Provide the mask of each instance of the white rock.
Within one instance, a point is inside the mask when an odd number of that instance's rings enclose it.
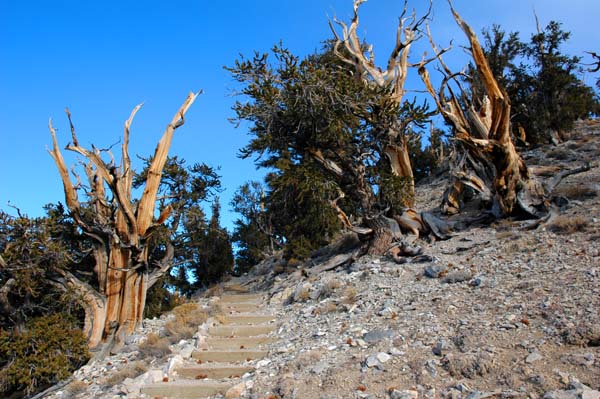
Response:
[[[541,354],[537,352],[533,352],[526,357],[525,362],[528,363],[533,363],[542,359],[542,355]]]
[[[382,363],[385,363],[391,359],[391,356],[384,352],[381,352],[376,355],[378,361]]]
[[[151,370],[150,370],[143,374],[139,378],[142,384],[150,384],[162,381],[164,376],[162,370],[155,369]]]
[[[411,390],[404,390],[400,391],[396,390],[394,390],[390,392],[390,398],[393,399],[417,399],[419,395],[417,391]]]
[[[168,362],[163,369],[163,371],[164,375],[168,376],[172,374],[174,370],[182,365],[183,365],[184,361],[182,356],[178,354],[171,357]]]
[[[389,352],[392,356],[401,356],[405,355],[405,352],[402,351],[395,347],[392,347]]]
[[[370,368],[380,365],[380,363],[377,357],[377,355],[371,355],[369,356],[368,356],[365,362],[366,366]]]
[[[190,358],[195,349],[195,347],[193,344],[187,343],[179,350],[181,357],[186,358]]]
[[[271,362],[271,360],[269,359],[265,359],[261,360],[256,363],[256,367],[258,368],[262,368],[270,364]]]
[[[142,385],[135,379],[127,378],[123,381],[122,385],[122,389],[130,396],[134,397],[139,396],[141,388]]]

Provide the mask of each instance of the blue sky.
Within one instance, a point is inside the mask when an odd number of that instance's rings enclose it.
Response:
[[[0,0],[0,209],[14,213],[8,206],[9,201],[31,216],[41,215],[43,204],[64,200],[59,176],[46,148],[51,142],[47,127],[48,118],[52,116],[62,146],[69,141],[68,123],[63,110],[69,106],[81,144],[107,147],[120,141],[124,121],[137,103],[144,103],[132,126],[130,151],[134,154],[149,156],[167,124],[189,91],[204,91],[188,113],[186,124],[176,133],[170,153],[192,162],[203,162],[220,167],[225,192],[221,194],[223,222],[229,229],[235,216],[228,212],[230,199],[237,187],[249,179],[259,179],[263,172],[256,171],[251,160],[239,160],[236,152],[248,142],[246,131],[229,123],[236,85],[222,66],[232,66],[239,54],[251,55],[254,50],[264,52],[280,40],[296,54],[305,55],[320,48],[320,42],[331,36],[326,20],[334,16],[348,22],[352,9],[352,0],[306,0],[295,2],[284,0],[226,1],[177,0],[167,1],[32,1]],[[600,15],[600,2],[596,0],[454,0],[455,7],[476,30],[497,22],[506,29],[520,31],[524,40],[535,29],[533,14],[534,7],[543,26],[552,19],[561,21],[572,34],[572,40],[565,50],[570,54],[583,55],[584,50],[600,51],[597,26]],[[394,40],[396,25],[402,4],[400,0],[371,0],[362,6],[360,34],[374,45],[378,63],[384,65]],[[450,17],[446,0],[434,0],[433,34],[439,44],[444,44],[456,37],[454,62],[461,65],[463,52],[458,45],[464,40]],[[423,8],[425,0],[411,0],[409,6]],[[417,87],[418,81],[410,78],[406,88]],[[418,60],[423,49],[417,49],[412,55]],[[69,155],[66,162],[74,165],[76,158]]]

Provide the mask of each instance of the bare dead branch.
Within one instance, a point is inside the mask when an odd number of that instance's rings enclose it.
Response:
[[[583,64],[586,65],[590,65],[593,67],[586,70],[589,72],[594,73],[600,71],[600,55],[594,52],[591,52],[585,51],[586,53],[591,55],[596,61],[590,64]]]
[[[52,150],[48,149],[48,151],[54,160],[59,172],[62,181],[65,194],[65,200],[68,208],[74,215],[78,215],[80,211],[80,206],[77,193],[69,177],[68,170],[61,152],[59,148],[55,130],[52,124],[52,120],[50,117],[49,122],[49,129],[52,137],[53,145]],[[80,221],[82,225],[86,225],[81,220],[77,220],[79,225]]]
[[[388,59],[385,70],[375,65],[375,56],[372,45],[367,47],[366,56],[357,34],[357,30],[359,23],[359,16],[358,11],[360,6],[366,0],[355,0],[353,4],[353,17],[349,26],[334,18],[335,23],[341,27],[342,36],[339,35],[331,21],[328,22],[336,40],[334,51],[339,58],[344,62],[354,66],[359,74],[364,79],[370,78],[378,85],[382,87],[392,87],[393,99],[399,103],[401,102],[404,94],[404,86],[407,76],[407,72],[409,65],[408,58],[411,45],[419,38],[420,26],[428,19],[431,12],[432,0],[426,14],[417,21],[415,10],[410,16],[405,18],[407,5],[405,0],[403,11],[399,19],[397,30],[395,45]],[[339,49],[342,44],[351,57],[345,56]]]
[[[150,225],[151,225],[154,212],[154,208],[163,168],[166,161],[174,132],[179,127],[184,124],[184,116],[197,97],[202,92],[194,93],[191,92],[175,115],[165,131],[157,146],[151,163],[149,167],[144,191],[140,200],[137,215],[137,225],[139,234],[143,236]]]
[[[333,161],[329,159],[325,158],[321,150],[317,149],[308,149],[309,154],[318,162],[328,171],[332,173],[338,177],[343,177],[344,173],[342,168]]]
[[[75,129],[72,121],[71,114],[68,107],[66,107],[65,110],[65,112],[67,116],[69,122],[72,139],[73,144],[74,146],[78,146],[79,145],[78,142],[76,135]]]

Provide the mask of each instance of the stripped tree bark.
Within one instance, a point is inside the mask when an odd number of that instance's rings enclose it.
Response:
[[[354,16],[349,26],[338,20],[333,20],[343,29],[341,38],[330,20],[330,27],[336,39],[335,52],[341,60],[354,67],[359,77],[367,84],[372,84],[389,89],[389,95],[392,102],[399,106],[402,102],[405,92],[404,86],[408,75],[410,49],[414,42],[420,38],[420,28],[431,13],[431,4],[426,14],[421,18],[417,20],[415,11],[407,17],[407,4],[405,0],[403,11],[399,19],[395,45],[388,59],[387,67],[383,69],[375,65],[375,57],[372,46],[368,46],[368,56],[357,35],[359,20],[358,8],[367,0],[354,0]],[[394,176],[407,178],[409,185],[409,202],[405,204],[408,208],[414,206],[414,178],[407,146],[407,139],[403,134],[400,122],[388,127],[386,134],[388,141],[383,151],[388,159],[392,174]],[[341,45],[345,51],[340,51]]]
[[[542,185],[530,175],[525,163],[517,151],[511,139],[510,117],[511,113],[510,101],[507,94],[501,89],[492,73],[481,46],[476,35],[472,29],[460,16],[449,2],[455,20],[469,41],[471,55],[476,67],[476,72],[483,83],[486,95],[483,99],[472,99],[457,79],[464,74],[452,72],[444,62],[429,32],[430,42],[439,60],[444,77],[439,90],[435,92],[424,62],[419,69],[420,75],[443,117],[454,128],[454,138],[459,147],[458,156],[453,168],[453,179],[443,198],[442,211],[448,214],[459,213],[466,186],[480,193],[485,202],[490,202],[492,214],[496,217],[515,214],[520,210],[530,216],[539,217],[548,209]],[[451,85],[458,87],[458,93]]]
[[[406,91],[404,87],[408,74],[409,68],[416,66],[409,62],[409,56],[412,45],[422,36],[422,27],[429,17],[432,7],[431,0],[426,14],[417,19],[415,10],[407,17],[407,1],[399,18],[395,44],[388,59],[386,68],[382,69],[375,64],[375,57],[372,46],[365,49],[358,37],[357,30],[359,23],[359,6],[367,0],[354,0],[353,17],[349,25],[334,18],[334,22],[341,28],[341,36],[330,20],[330,27],[336,39],[334,52],[342,61],[352,66],[359,78],[367,85],[375,85],[388,90],[390,102],[398,108],[403,102]],[[430,228],[419,212],[414,211],[414,177],[408,149],[408,139],[404,133],[408,121],[396,120],[391,126],[385,126],[386,131],[382,132],[383,144],[380,152],[387,160],[392,176],[406,179],[408,183],[408,200],[400,204],[405,210],[399,214],[388,209],[373,215],[366,215],[363,221],[366,227],[353,226],[346,215],[337,204],[337,200],[332,203],[344,225],[351,230],[360,234],[368,234],[373,237],[368,252],[381,254],[395,248],[395,253],[416,254],[402,241],[402,230],[417,234],[432,231],[440,231],[443,227]],[[315,151],[312,155],[324,168],[341,177],[346,173],[354,176],[354,185],[360,184],[360,171],[349,171],[324,157],[322,153]],[[372,199],[363,194],[363,209],[372,209]],[[432,215],[426,219],[432,223],[439,222]],[[379,188],[383,193],[390,188],[383,184]],[[435,57],[428,60],[423,60],[421,65],[433,61]]]
[[[70,113],[66,110],[71,130],[71,141],[65,149],[81,155],[87,160],[84,166],[89,186],[85,192],[90,201],[82,204],[78,196],[82,186],[77,175],[77,184],[73,184],[58,144],[56,132],[50,119],[49,127],[53,142],[52,148],[48,150],[55,162],[62,181],[67,206],[74,221],[93,242],[94,269],[97,286],[86,283],[70,272],[66,271],[56,278],[56,282],[78,293],[86,314],[84,331],[87,335],[90,349],[118,343],[128,334],[132,333],[142,319],[147,291],[170,267],[169,257],[173,257],[173,252],[167,249],[165,258],[158,260],[149,259],[147,243],[155,228],[167,218],[170,212],[169,208],[164,209],[158,219],[154,219],[157,194],[163,170],[175,130],[183,125],[186,112],[199,94],[190,93],[167,127],[155,150],[143,193],[138,203],[132,197],[133,171],[128,149],[131,122],[142,105],[136,106],[125,123],[120,167],[115,165],[113,155],[108,151],[111,161],[107,163],[102,157],[102,151],[95,147],[87,149],[79,145]],[[109,342],[112,336],[116,337],[116,342]]]

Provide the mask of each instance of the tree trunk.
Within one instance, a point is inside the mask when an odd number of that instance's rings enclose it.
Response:
[[[390,218],[383,216],[378,216],[371,219],[367,219],[365,222],[373,232],[369,245],[367,253],[373,255],[380,255],[385,254],[393,247],[393,243],[402,239],[402,234],[397,222]]]
[[[474,107],[475,102],[461,89],[460,100],[448,86],[459,74],[452,73],[442,59],[431,37],[430,41],[440,61],[445,76],[438,94],[434,90],[424,65],[419,68],[419,72],[429,92],[434,99],[441,114],[454,129],[454,136],[463,152],[461,161],[453,170],[453,180],[444,197],[442,209],[450,213],[455,213],[459,211],[461,197],[465,191],[463,186],[469,186],[483,195],[484,199],[492,202],[492,213],[497,217],[513,214],[518,209],[535,216],[545,208],[542,187],[532,180],[525,163],[518,153],[511,139],[510,115],[511,111],[510,101],[507,94],[499,86],[490,68],[477,37],[473,30],[451,6],[454,18],[469,40],[471,53],[477,73],[483,84],[486,93],[478,110]],[[446,90],[451,94],[446,99]]]
[[[57,166],[63,185],[67,205],[71,215],[84,234],[93,240],[94,271],[96,275],[98,286],[93,287],[64,270],[56,282],[77,291],[85,311],[85,332],[88,337],[89,346],[93,348],[106,344],[118,344],[136,329],[143,316],[147,289],[169,270],[173,252],[172,246],[168,246],[166,256],[161,260],[150,263],[147,243],[155,228],[166,220],[170,213],[170,207],[166,208],[155,221],[156,199],[164,166],[175,130],[184,123],[184,116],[198,94],[190,93],[169,124],[157,146],[149,168],[143,193],[137,205],[131,199],[133,175],[128,149],[130,124],[140,106],[135,107],[125,125],[121,164],[118,169],[114,164],[114,157],[110,154],[111,163],[106,163],[101,156],[101,151],[94,147],[90,151],[79,145],[68,109],[67,114],[71,129],[72,141],[66,148],[87,158],[89,162],[83,166],[89,182],[87,197],[91,199],[82,210],[77,191],[81,185],[72,183],[57,141],[56,133],[50,120],[49,126],[53,141],[53,148],[49,151]],[[110,196],[106,192],[107,187],[110,191]]]
[[[399,198],[396,199],[402,207],[410,208],[414,207],[415,195],[414,177],[409,155],[408,149],[405,136],[402,139],[402,145],[388,145],[385,150],[385,154],[389,160],[393,177],[398,177],[405,178],[407,183],[406,192]],[[387,188],[382,187],[382,191]]]

